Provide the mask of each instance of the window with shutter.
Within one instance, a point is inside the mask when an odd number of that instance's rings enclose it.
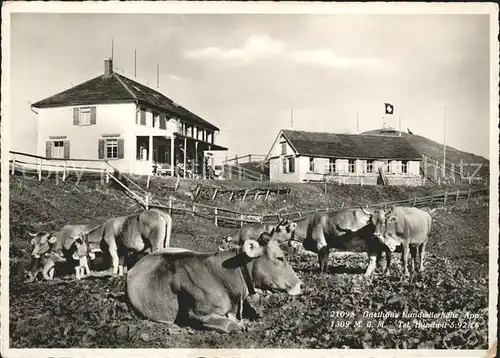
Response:
[[[373,173],[374,165],[374,161],[372,160],[368,160],[366,166],[366,172],[369,173]]]
[[[118,140],[116,139],[106,139],[105,142],[105,158],[108,159],[118,159]]]
[[[350,159],[348,161],[348,172],[351,173],[355,173],[355,161],[356,160]]]
[[[402,161],[401,164],[401,172],[405,174],[409,173],[408,172],[408,161]]]
[[[51,158],[64,158],[64,141],[53,141],[52,146]]]

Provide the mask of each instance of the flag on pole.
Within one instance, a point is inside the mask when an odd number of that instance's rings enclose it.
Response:
[[[387,114],[392,115],[394,112],[394,107],[393,105],[389,103],[385,103],[385,114]]]

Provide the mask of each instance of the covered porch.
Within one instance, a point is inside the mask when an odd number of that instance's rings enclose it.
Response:
[[[185,178],[206,178],[208,174],[208,162],[204,152],[209,151],[227,150],[227,148],[208,142],[183,135],[175,132],[173,136],[136,136],[136,160],[135,171],[137,174],[150,175],[150,174],[171,176],[177,176]]]

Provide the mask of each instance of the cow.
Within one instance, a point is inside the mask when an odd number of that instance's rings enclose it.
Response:
[[[263,233],[258,241],[250,239],[245,241],[242,247],[209,253],[179,250],[173,251],[169,248],[152,253],[142,258],[128,272],[126,282],[127,297],[132,307],[144,317],[159,322],[167,322],[218,331],[224,333],[240,330],[244,328],[243,313],[243,306],[247,299],[259,288],[296,295],[300,295],[302,283],[286,259],[273,234]]]
[[[150,209],[137,213],[125,216],[110,218],[105,223],[101,243],[101,250],[111,257],[111,270],[113,276],[119,275],[123,275],[123,268],[125,260],[130,253],[133,252],[140,255],[145,254],[149,250],[153,252],[169,246],[172,227],[172,219],[170,215],[162,211],[154,209]]]
[[[254,224],[246,225],[237,231],[222,239],[218,244],[218,249],[221,251],[236,247],[241,247],[246,240],[250,239],[257,240],[263,232],[270,233],[274,230],[278,233],[284,232],[285,236],[279,239],[280,244],[287,240],[293,240],[296,224],[286,219],[281,219],[278,224]],[[294,247],[293,243],[289,242],[290,247]]]
[[[320,274],[325,272],[328,264],[329,254],[330,249],[332,248],[344,251],[366,251],[369,259],[369,263],[365,272],[365,276],[371,276],[375,268],[375,265],[380,266],[381,256],[384,251],[386,255],[386,263],[385,274],[390,275],[391,252],[388,246],[374,236],[375,228],[382,224],[383,216],[383,211],[379,210],[369,211],[363,208],[357,208],[334,211],[329,211],[317,212],[295,221],[296,225],[294,236],[296,240],[301,240],[304,249],[318,254],[319,270]]]
[[[431,232],[432,224],[432,219],[430,213],[414,207],[393,207],[383,216],[382,225],[377,225],[374,235],[392,251],[395,251],[397,246],[402,246],[402,263],[404,270],[404,275],[409,277],[408,264],[408,256],[410,252],[412,257],[411,264],[411,273],[413,274],[417,265],[417,250],[419,255],[419,264],[417,270],[419,272],[424,272],[424,267],[423,262],[425,255],[426,246]]]
[[[25,284],[36,280],[38,274],[41,273],[44,280],[52,280],[54,276],[56,263],[68,263],[79,262],[75,267],[75,274],[77,281],[86,275],[90,275],[90,270],[88,264],[88,257],[93,257],[93,252],[100,250],[95,246],[99,244],[102,235],[103,223],[92,223],[88,224],[67,225],[59,230],[52,232],[43,231],[35,233],[27,232],[31,239],[31,245],[32,247],[30,269],[25,273]]]

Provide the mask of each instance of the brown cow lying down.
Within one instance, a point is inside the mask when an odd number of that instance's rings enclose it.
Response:
[[[152,252],[169,246],[172,227],[172,220],[169,214],[162,211],[154,209],[150,209],[142,212],[120,217],[108,219],[105,223],[101,244],[101,251],[110,255],[112,267],[111,268],[113,275],[123,275],[123,268],[125,260],[130,252],[143,253],[150,248]]]
[[[227,333],[244,328],[242,313],[244,300],[257,288],[286,292],[291,295],[298,295],[301,291],[301,282],[285,257],[276,240],[271,238],[268,234],[263,234],[259,241],[253,240],[244,241],[243,248],[213,253],[201,253],[167,248],[144,257],[128,272],[126,290],[131,305],[144,316],[157,322],[171,322],[181,325],[188,324]]]
[[[88,247],[98,243],[102,235],[102,226],[99,222],[94,224],[68,225],[57,231],[53,232],[47,232],[43,231],[36,233],[27,233],[32,237],[31,244],[32,247],[30,269],[25,273],[25,282],[33,282],[36,278],[40,272],[45,280],[53,280],[56,263],[65,263],[72,264],[79,262],[75,267],[75,275],[77,280],[91,273],[88,264],[88,257],[91,252],[92,247]]]

